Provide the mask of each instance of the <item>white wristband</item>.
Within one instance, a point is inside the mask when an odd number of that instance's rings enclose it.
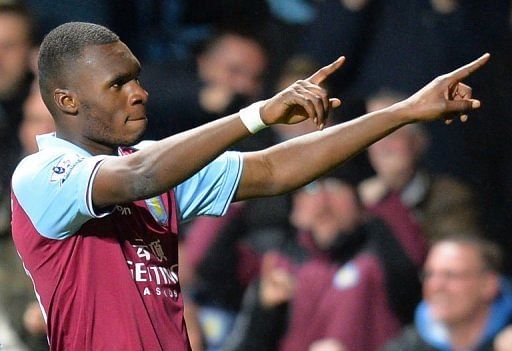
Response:
[[[260,109],[264,102],[265,101],[258,101],[245,108],[241,109],[239,112],[239,116],[242,122],[251,134],[254,134],[263,129],[268,127],[262,120],[260,114]]]

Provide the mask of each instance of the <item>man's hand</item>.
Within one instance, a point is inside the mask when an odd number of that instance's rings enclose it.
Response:
[[[265,308],[273,308],[284,303],[289,301],[293,296],[295,285],[295,279],[291,273],[284,268],[277,265],[277,255],[271,252],[266,254],[263,258],[261,273],[259,296],[261,305]]]
[[[497,351],[512,351],[512,326],[508,326],[497,334],[494,340],[494,350]]]
[[[460,82],[486,64],[491,55],[487,53],[474,61],[451,72],[438,77],[424,87],[413,95],[405,100],[394,105],[397,108],[407,116],[409,122],[430,121],[443,117],[446,124],[450,124],[458,115],[463,123],[468,119],[467,113],[480,107],[480,101],[472,98],[472,88]]]
[[[341,101],[336,98],[329,98],[326,90],[319,85],[343,65],[346,58],[342,56],[332,63],[320,69],[308,78],[296,82],[270,99],[266,100],[260,111],[263,122],[268,125],[276,124],[280,123],[285,124],[295,124],[311,118],[318,128],[322,129],[331,109],[341,105]]]
[[[298,188],[314,180],[343,163],[369,146],[403,126],[414,122],[434,120],[444,116],[448,123],[460,114],[463,121],[467,118],[466,113],[480,106],[480,101],[472,98],[471,88],[460,82],[486,63],[490,57],[488,53],[477,60],[450,73],[437,78],[412,96],[396,104],[349,121],[329,127],[323,133],[314,133],[285,142],[259,152],[244,154],[244,171],[235,197],[236,201],[285,193]],[[333,63],[323,68],[304,81],[300,81],[263,103],[260,109],[260,116],[265,124],[284,123],[288,124],[297,123],[310,118],[321,128],[330,109],[338,106],[341,102],[337,99],[329,99],[324,89],[317,86],[342,66],[344,58],[342,57]],[[243,123],[238,122],[238,132],[242,130]]]

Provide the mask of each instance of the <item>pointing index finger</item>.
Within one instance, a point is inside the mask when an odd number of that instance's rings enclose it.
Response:
[[[306,80],[312,83],[317,85],[321,83],[333,73],[339,69],[343,64],[345,60],[345,56],[342,56],[330,64],[326,66],[323,67],[317,71],[308,78]]]
[[[485,53],[485,54],[470,63],[463,66],[453,71],[449,74],[450,77],[456,79],[454,80],[460,81],[469,76],[476,71],[486,64],[490,57],[490,53]]]

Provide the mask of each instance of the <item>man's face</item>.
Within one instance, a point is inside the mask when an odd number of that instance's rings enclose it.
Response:
[[[429,253],[425,266],[425,277],[423,288],[424,299],[429,305],[435,319],[450,326],[466,321],[489,307],[494,297],[495,291],[496,276],[485,270],[480,254],[474,246],[467,244],[448,242],[443,242],[434,246]]]
[[[0,13],[0,100],[4,100],[12,98],[17,91],[21,82],[29,69],[29,60],[31,49],[28,25],[25,19],[17,15],[9,13]]]
[[[210,84],[216,85],[228,90],[233,94],[238,94],[246,97],[255,98],[261,94],[263,78],[263,74],[266,67],[266,59],[262,50],[258,44],[251,40],[246,38],[234,35],[226,35],[217,45],[208,52],[202,55],[198,61],[201,78]]]
[[[368,152],[371,164],[375,170],[379,175],[393,177],[401,173],[409,174],[414,172],[417,157],[418,157],[415,146],[414,133],[410,130],[410,126],[405,126],[382,139],[369,147]]]
[[[324,249],[328,249],[336,239],[340,232],[352,231],[359,224],[360,212],[354,189],[349,185],[335,179],[330,178],[312,183],[302,189],[296,193],[293,199],[293,206],[291,216],[291,221],[297,228],[305,230],[311,230],[314,239],[319,248]]]
[[[132,145],[140,139],[147,125],[146,108],[144,108],[149,94],[140,86],[138,79],[140,68],[139,62],[123,42],[119,41],[114,43],[102,45],[92,45],[85,48],[82,56],[78,62],[76,70],[68,73],[73,77],[73,90],[77,91],[80,129],[82,136],[96,143],[113,147],[120,145]]]

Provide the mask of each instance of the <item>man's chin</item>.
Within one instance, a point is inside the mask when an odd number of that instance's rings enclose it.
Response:
[[[120,143],[120,146],[128,146],[126,147],[132,146],[137,144],[144,139],[145,131],[146,133],[146,128],[144,128],[139,134],[129,140],[123,141],[125,142]]]

